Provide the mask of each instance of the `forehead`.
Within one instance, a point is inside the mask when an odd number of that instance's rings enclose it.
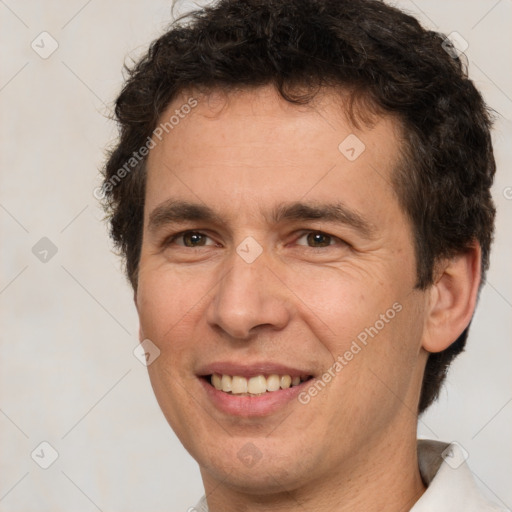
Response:
[[[394,118],[374,116],[371,126],[360,124],[357,128],[346,116],[346,96],[327,90],[317,94],[310,104],[298,105],[284,100],[273,87],[268,86],[227,93],[215,91],[208,94],[183,93],[171,103],[159,120],[163,129],[160,138],[154,136],[155,146],[150,152],[147,165],[148,173],[146,204],[146,213],[172,196],[180,195],[194,201],[206,203],[220,210],[248,210],[263,212],[267,203],[270,209],[279,201],[297,201],[305,198],[315,201],[337,198],[359,210],[378,196],[374,214],[386,209],[386,203],[396,201],[390,177],[399,159],[400,139],[400,126]]]

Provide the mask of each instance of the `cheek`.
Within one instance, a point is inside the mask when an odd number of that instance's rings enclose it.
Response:
[[[172,341],[173,349],[180,350],[179,344],[185,342],[190,336],[190,322],[196,310],[202,307],[202,301],[206,299],[206,292],[200,281],[189,277],[183,277],[179,272],[160,269],[150,270],[146,269],[140,273],[136,298],[140,324],[143,336],[152,340],[162,350]],[[187,331],[187,336],[179,335],[183,330]]]
[[[187,439],[187,426],[194,422],[200,414],[193,405],[190,398],[194,391],[187,386],[193,385],[195,379],[190,371],[191,359],[191,339],[196,338],[197,323],[194,318],[196,308],[202,305],[201,299],[205,292],[198,286],[197,281],[183,278],[180,273],[159,267],[150,269],[149,266],[141,266],[136,299],[142,336],[151,340],[160,350],[159,356],[148,368],[149,377],[157,400],[168,422],[183,441]]]
[[[379,315],[391,308],[396,298],[391,286],[384,286],[382,279],[348,268],[318,267],[312,267],[300,272],[289,272],[285,281],[289,289],[293,292],[294,300],[301,312],[302,319],[306,321],[313,330],[316,336],[329,350],[333,356],[343,354],[352,341],[366,328],[371,326],[379,319]]]
[[[358,343],[362,348],[353,369],[358,374],[355,378],[362,393],[370,393],[374,398],[374,402],[381,410],[384,415],[404,409],[404,404],[412,410],[415,406],[415,391],[418,379],[422,372],[420,353],[423,328],[423,319],[420,305],[406,296],[399,297],[391,308],[384,312],[384,316],[375,320],[364,330],[365,344]]]

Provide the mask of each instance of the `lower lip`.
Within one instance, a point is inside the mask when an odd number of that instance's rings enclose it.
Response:
[[[225,413],[233,416],[248,417],[268,416],[276,412],[292,401],[297,399],[298,394],[311,382],[306,381],[296,386],[255,396],[241,396],[228,393],[218,390],[210,384],[204,378],[200,378],[201,383],[208,397],[212,402],[216,408]]]

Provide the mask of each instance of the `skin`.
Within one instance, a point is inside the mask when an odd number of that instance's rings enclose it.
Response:
[[[444,349],[459,335],[472,317],[479,281],[480,250],[477,244],[466,253],[438,264],[434,285],[425,291],[415,289],[416,269],[412,226],[400,207],[391,184],[391,174],[398,160],[401,126],[391,117],[375,117],[372,126],[354,127],[343,114],[343,98],[331,91],[323,91],[307,107],[289,104],[271,86],[229,93],[194,94],[199,104],[157,143],[148,158],[143,241],[135,300],[140,320],[141,340],[149,338],[162,353],[148,368],[151,383],[165,417],[185,447],[199,463],[211,512],[280,510],[350,511],[408,511],[425,490],[419,473],[416,452],[417,405],[427,353]],[[244,363],[264,360],[300,368],[319,378],[349,348],[354,339],[398,302],[402,309],[305,405],[294,399],[274,413],[261,417],[229,415],[215,408],[196,374],[203,365],[218,361]],[[317,203],[339,201],[362,217],[371,229],[371,237],[355,226],[320,220],[272,222],[268,215],[277,204],[297,201]],[[149,226],[152,212],[171,198],[207,205],[223,218],[222,222],[192,221]],[[350,134],[355,134],[367,147],[356,160],[350,162],[337,147]],[[263,249],[258,258],[249,264],[235,250],[250,235]],[[182,93],[161,117],[164,121],[192,95]],[[172,235],[188,230],[203,233],[189,248],[190,237],[170,239]],[[249,467],[238,454],[248,450],[259,459]]]

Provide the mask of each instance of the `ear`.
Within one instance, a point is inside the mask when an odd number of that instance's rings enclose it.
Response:
[[[469,324],[473,315],[476,305],[481,277],[481,246],[476,242],[463,253],[458,254],[452,258],[444,260],[437,265],[434,283],[429,290],[430,294],[423,341],[422,346],[427,352],[440,352],[449,347],[460,335]]]

